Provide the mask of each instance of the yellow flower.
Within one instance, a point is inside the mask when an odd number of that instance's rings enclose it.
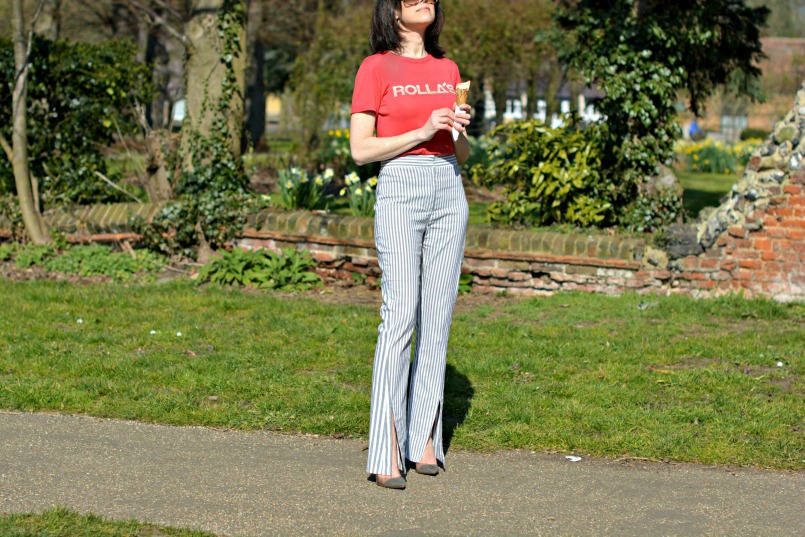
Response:
[[[693,155],[693,160],[696,161],[698,161],[699,160],[699,156],[696,154]]]
[[[323,181],[322,178],[317,176],[315,180],[315,182],[317,186],[321,186],[323,185]]]
[[[359,188],[357,190],[356,188],[355,194],[359,196],[362,195],[362,190],[363,189]]]
[[[337,138],[341,138],[341,132],[342,131],[338,130],[336,132],[335,130],[335,135]]]
[[[346,188],[342,188],[340,191],[339,195],[342,196],[344,196],[346,193]]]
[[[293,184],[290,180],[286,182],[285,185],[286,188],[289,189],[293,187]]]
[[[368,180],[368,183],[373,187],[377,185],[377,178],[375,177],[373,177]]]

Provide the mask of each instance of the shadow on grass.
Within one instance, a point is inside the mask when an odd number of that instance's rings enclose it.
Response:
[[[722,192],[715,192],[703,190],[691,189],[685,189],[683,195],[683,205],[686,212],[691,218],[696,218],[701,210],[706,207],[719,207],[721,198],[726,194]]]
[[[472,385],[468,378],[448,362],[446,370],[443,418],[443,442],[445,454],[449,449],[450,445],[456,428],[464,421],[468,413],[474,392]]]

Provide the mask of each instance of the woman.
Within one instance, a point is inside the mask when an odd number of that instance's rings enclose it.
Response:
[[[468,104],[455,111],[455,86],[461,82],[457,65],[445,57],[438,41],[445,17],[438,0],[377,0],[371,24],[370,43],[375,53],[364,60],[357,74],[353,96],[350,137],[352,156],[359,165],[381,160],[375,211],[375,239],[382,276],[383,303],[373,371],[367,472],[375,475],[376,484],[388,488],[405,488],[405,459],[414,463],[417,472],[436,476],[445,459],[442,443],[442,413],[447,343],[464,250],[468,210],[458,166],[468,158],[470,147],[464,131],[470,120]],[[416,331],[413,366],[409,374],[411,340]]]

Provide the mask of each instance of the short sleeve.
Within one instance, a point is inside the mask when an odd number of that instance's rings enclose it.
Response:
[[[380,108],[380,103],[382,94],[377,81],[376,71],[376,63],[371,61],[369,57],[361,65],[357,73],[353,92],[351,114],[370,111],[377,114]]]

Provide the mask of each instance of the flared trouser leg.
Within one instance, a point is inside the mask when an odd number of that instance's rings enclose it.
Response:
[[[437,458],[444,463],[442,440],[442,413],[447,344],[462,262],[468,210],[456,160],[439,157],[403,157],[384,165],[379,178],[375,222],[375,237],[382,278],[383,303],[373,371],[367,472],[389,476],[392,469],[392,416],[398,439],[396,460],[400,470],[404,471],[404,458],[419,461],[428,439],[433,436]],[[409,372],[412,337],[415,330],[416,336],[413,369]]]

